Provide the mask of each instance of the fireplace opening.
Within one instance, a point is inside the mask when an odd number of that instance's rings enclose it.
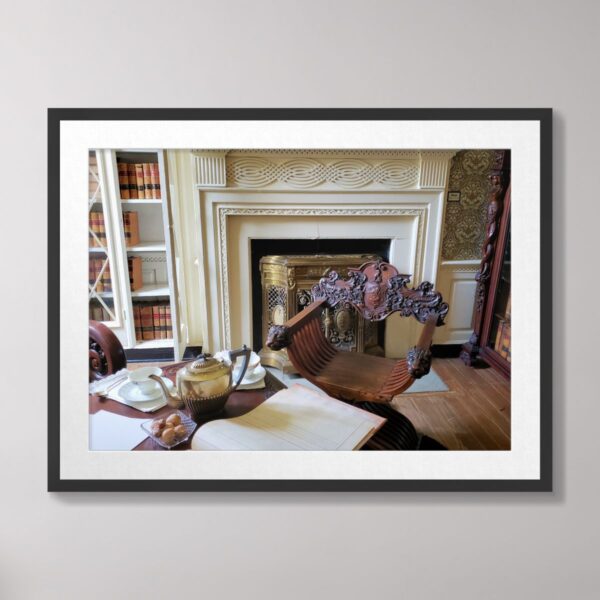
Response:
[[[360,266],[361,262],[377,257],[389,261],[391,239],[255,239],[251,239],[253,348],[257,351],[263,349],[266,324],[273,320],[272,310],[285,307],[277,319],[285,321],[299,310],[308,300],[307,291],[310,292],[310,282],[315,278],[314,283],[332,267],[341,272],[349,266]],[[358,332],[358,343],[351,332],[343,339],[336,340],[342,347],[345,343],[349,350],[358,344],[362,351],[364,345],[370,345],[374,352],[383,345],[383,328],[376,325],[374,329]],[[279,285],[271,285],[266,289],[261,270],[261,258],[279,279]],[[287,282],[286,272],[293,281]],[[298,283],[295,275],[291,276],[290,273],[299,274]],[[272,296],[281,296],[279,301]],[[288,283],[294,284],[291,288]],[[262,361],[268,363],[268,359]]]

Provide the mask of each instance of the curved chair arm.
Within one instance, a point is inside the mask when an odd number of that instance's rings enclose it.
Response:
[[[418,379],[428,374],[431,366],[431,349],[433,335],[438,324],[439,315],[436,313],[432,313],[427,318],[419,339],[417,345],[409,349],[407,356],[407,363],[408,371],[414,379]]]
[[[92,381],[114,373],[126,367],[126,357],[122,346],[119,340],[111,329],[99,322],[90,320],[89,325],[89,380]]]
[[[317,301],[313,302],[282,325],[274,325],[270,327],[266,341],[266,346],[275,351],[288,347],[291,343],[292,336],[306,324],[321,314],[323,306],[326,302],[325,298]]]

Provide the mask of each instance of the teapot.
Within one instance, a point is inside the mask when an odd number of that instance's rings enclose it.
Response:
[[[207,353],[199,354],[194,361],[183,366],[176,374],[176,391],[170,391],[160,376],[150,374],[150,378],[159,383],[169,404],[178,408],[184,406],[189,412],[193,420],[197,421],[217,414],[222,411],[230,394],[238,387],[244,376],[250,359],[251,349],[243,344],[242,348],[229,352],[230,364]],[[243,363],[236,381],[232,382],[233,365],[238,357],[244,357]]]

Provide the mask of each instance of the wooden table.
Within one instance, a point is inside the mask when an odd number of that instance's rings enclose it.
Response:
[[[275,392],[286,387],[268,372],[265,378],[265,388],[258,390],[247,390],[234,392],[229,396],[225,408],[219,415],[199,422],[198,426],[215,419],[238,417],[257,407]],[[109,398],[89,395],[89,413],[93,414],[99,411],[103,410],[124,416],[138,419],[143,418],[152,419],[166,416],[175,410],[167,405],[154,413],[145,413]],[[132,450],[144,450],[161,451],[165,449],[148,437]],[[177,371],[186,363],[181,362],[163,367],[163,374],[174,382]],[[191,446],[191,439],[174,447],[173,450],[189,450]]]
[[[385,425],[363,446],[362,450],[413,450],[420,449],[420,438],[411,422],[403,415],[395,410],[390,404],[382,403],[367,403],[360,404],[360,407],[387,419]],[[215,419],[238,417],[257,407],[269,397],[286,386],[267,371],[265,378],[265,388],[260,390],[247,390],[234,392],[229,396],[225,408],[219,415],[199,422],[198,426]],[[89,396],[89,411],[92,415],[100,410],[104,410],[127,417],[152,419],[166,416],[175,410],[168,405],[153,413],[144,413],[114,400],[95,396]],[[165,449],[148,437],[132,450],[146,450],[161,451]],[[186,363],[180,362],[162,368],[163,374],[174,382],[177,371]],[[177,445],[173,450],[191,450],[191,438],[187,442]]]

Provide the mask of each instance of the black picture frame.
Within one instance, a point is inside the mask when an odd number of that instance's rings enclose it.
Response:
[[[552,180],[552,108],[404,109],[197,109],[53,108],[48,110],[48,399],[48,491],[262,491],[266,492],[321,491],[387,492],[392,491],[552,491]],[[75,480],[61,478],[60,451],[60,233],[60,123],[75,120],[147,121],[250,120],[374,120],[401,120],[538,121],[540,129],[540,218],[540,292],[540,478],[533,480],[271,480]]]

